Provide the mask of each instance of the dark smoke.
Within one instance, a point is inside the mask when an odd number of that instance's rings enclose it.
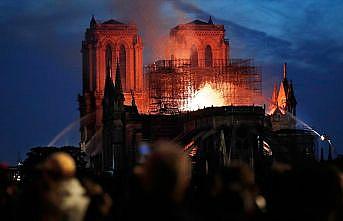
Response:
[[[138,29],[143,38],[144,50],[144,63],[149,63],[163,56],[164,52],[164,46],[168,38],[169,30],[178,24],[183,21],[184,13],[180,10],[176,8],[172,1],[158,0],[114,0],[111,4],[113,11],[112,15],[114,18],[124,22],[131,22],[137,24]]]

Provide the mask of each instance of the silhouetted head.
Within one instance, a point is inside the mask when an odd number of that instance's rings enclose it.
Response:
[[[76,165],[74,160],[69,154],[62,152],[56,152],[58,153],[54,153],[47,158],[41,166],[40,168],[44,171],[49,173],[59,178],[65,178],[72,177],[75,175],[76,171]]]
[[[237,191],[237,192],[252,188],[254,185],[254,174],[253,172],[246,164],[238,162],[232,162],[229,167],[225,167],[219,171],[218,172],[215,177],[215,182],[214,191],[218,191],[220,192],[229,190],[230,191]]]
[[[318,218],[318,220],[329,220],[336,216],[337,211],[342,209],[342,189],[340,183],[340,179],[338,171],[330,167],[321,165],[311,165],[304,168],[295,169],[293,172],[292,189],[292,194],[289,195],[289,202],[296,214],[302,215],[304,217],[309,217]]]
[[[342,189],[340,185],[340,179],[338,171],[325,165],[314,163],[316,164],[311,164],[295,167],[277,176],[274,176],[272,182],[273,183],[271,195],[271,201],[272,207],[270,212],[279,220],[316,220],[320,221],[331,220],[336,220],[340,210],[342,209]]]
[[[153,195],[154,197],[170,199],[176,201],[178,201],[182,199],[185,191],[189,184],[191,174],[191,170],[190,163],[187,157],[179,146],[173,143],[164,141],[161,141],[154,144],[151,153],[148,157],[145,163],[136,169],[135,171],[139,178],[141,182],[143,189]]]
[[[253,171],[251,169],[248,165],[240,162],[233,162],[227,167],[225,167],[217,171],[217,172],[214,176],[213,185],[211,189],[211,196],[214,204],[212,214],[216,214],[214,219],[224,220],[243,220],[247,219],[247,214],[254,214],[256,209],[256,197],[257,197]],[[260,197],[260,201],[265,200]]]

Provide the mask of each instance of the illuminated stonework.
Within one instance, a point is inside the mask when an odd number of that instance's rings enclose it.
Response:
[[[194,173],[203,175],[217,170],[235,160],[246,162],[253,168],[261,162],[268,164],[272,158],[290,160],[303,158],[314,159],[314,136],[306,131],[295,130],[296,103],[292,83],[287,80],[285,65],[284,76],[279,89],[275,87],[271,104],[271,115],[267,115],[263,105],[261,71],[255,67],[250,59],[232,59],[229,55],[229,45],[226,39],[224,25],[215,25],[211,19],[207,22],[197,20],[177,26],[171,30],[163,60],[158,60],[151,64],[145,66],[143,75],[142,52],[142,42],[135,25],[122,23],[114,20],[99,23],[93,17],[86,31],[85,38],[82,44],[83,64],[83,91],[79,98],[81,120],[81,148],[89,154],[91,168],[99,172],[108,172],[119,177],[129,174],[137,162],[137,155],[140,145],[162,139],[172,140],[182,145],[185,151],[192,160]],[[153,42],[157,44],[163,44],[166,42]],[[291,152],[292,147],[296,150]]]
[[[190,59],[192,67],[210,67],[218,65],[218,62],[221,62],[221,65],[226,65],[229,58],[229,41],[225,37],[225,32],[224,25],[213,24],[212,20],[210,18],[209,22],[204,22],[199,20],[195,20],[186,24],[181,24],[170,30],[170,37],[166,51],[166,59],[174,60],[181,59]]]
[[[121,82],[125,99],[124,104],[128,107],[133,101],[140,113],[157,114],[174,114],[181,111],[188,111],[210,106],[237,105],[254,105],[261,104],[262,91],[261,76],[260,70],[254,66],[250,59],[229,59],[229,43],[225,36],[225,30],[223,25],[214,24],[211,19],[207,22],[196,20],[186,24],[181,24],[171,29],[169,40],[166,45],[165,56],[166,60],[158,60],[152,64],[146,65],[143,73],[143,56],[142,52],[143,46],[142,40],[135,24],[125,24],[112,19],[104,22],[96,21],[93,17],[86,31],[81,51],[83,56],[83,91],[79,98],[80,116],[84,117],[90,114],[94,116],[81,124],[82,139],[81,143],[88,141],[102,126],[103,115],[102,105],[105,83],[105,74],[107,69],[114,74],[118,63],[119,65]],[[162,42],[155,42],[155,44],[162,44]]]
[[[82,43],[82,59],[83,91],[79,98],[79,106],[81,118],[92,113],[94,117],[81,125],[82,136],[83,140],[87,140],[101,128],[103,117],[102,102],[104,95],[106,72],[107,66],[111,73],[115,73],[117,64],[119,64],[121,81],[126,105],[131,105],[131,93],[134,94],[136,104],[140,107],[143,103],[143,90],[142,53],[143,45],[142,40],[137,31],[136,25],[132,24],[125,24],[112,19],[104,22],[97,21],[92,17],[89,28],[86,29],[85,38]]]
[[[175,112],[187,110],[194,110],[208,106],[239,105],[259,105],[263,103],[262,98],[261,72],[253,63],[251,59],[232,59],[229,55],[229,42],[225,37],[225,30],[223,25],[214,24],[211,18],[208,22],[197,20],[184,24],[181,24],[171,29],[169,40],[166,45],[165,56],[165,60],[158,60],[153,63],[146,66],[144,71],[145,75],[146,101],[147,105],[145,109],[148,113],[153,114],[159,113],[166,114],[174,114]],[[203,90],[204,85],[209,85],[215,93],[206,99],[208,103],[198,102],[194,101],[196,94]],[[217,102],[220,97],[223,101]]]

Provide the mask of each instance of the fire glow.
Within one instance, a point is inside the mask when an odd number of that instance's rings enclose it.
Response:
[[[206,83],[205,85],[200,88],[199,89],[199,90],[195,92],[194,96],[191,97],[187,105],[184,109],[187,111],[192,111],[200,109],[205,107],[218,106],[225,106],[226,104],[225,100],[223,97],[221,92],[213,88],[210,84]]]

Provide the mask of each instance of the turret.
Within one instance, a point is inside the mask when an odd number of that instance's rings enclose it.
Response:
[[[115,99],[117,106],[119,110],[123,110],[125,98],[124,97],[121,81],[119,65],[119,62],[117,61],[116,73],[115,80]]]
[[[117,63],[115,86],[113,82],[111,75],[111,64],[107,65],[105,85],[104,91],[103,104],[103,159],[103,171],[109,173],[113,175],[119,175],[123,169],[124,155],[123,151],[124,147],[123,135],[124,137],[123,125],[124,97],[121,85],[120,78],[119,64]]]
[[[90,22],[90,28],[95,28],[97,23],[96,22],[94,15],[93,14]]]
[[[115,89],[113,84],[112,79],[108,74],[106,77],[105,85],[104,96],[104,100],[111,100],[115,101],[114,100]]]
[[[208,22],[208,24],[214,24],[212,20],[212,19],[211,15]]]
[[[285,94],[287,95],[289,87],[289,83],[287,77],[287,63],[285,62],[283,66],[283,78],[282,82],[284,90],[285,90]]]
[[[133,90],[129,91],[131,92],[132,102],[131,100],[131,105],[135,113],[138,113],[138,109],[135,101],[134,92]]]
[[[110,68],[107,69],[105,84],[103,102],[103,108],[104,112],[110,112],[114,110],[115,94],[115,87],[113,83],[113,81],[111,77]],[[104,117],[106,117],[105,114]]]
[[[106,75],[104,91],[103,104],[103,108],[104,114],[107,112],[113,112],[114,108],[115,96],[115,89],[112,78],[111,67],[111,62],[112,58],[111,54],[111,50],[109,47],[106,52]],[[106,118],[106,116],[104,115],[102,116]]]

